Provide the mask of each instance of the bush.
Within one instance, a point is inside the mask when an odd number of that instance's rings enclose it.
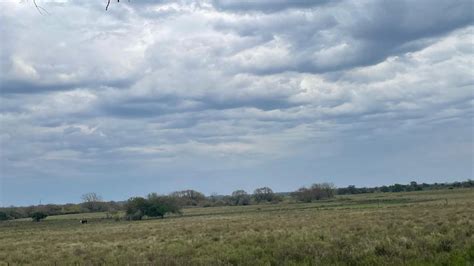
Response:
[[[144,215],[144,213],[142,211],[138,210],[132,213],[127,213],[127,216],[128,220],[142,220],[142,219]]]
[[[165,214],[170,213],[176,213],[180,214],[181,212],[181,206],[176,198],[167,196],[159,196],[155,193],[153,193],[148,195],[148,201],[150,205],[150,209],[146,215],[152,217],[163,217]]]
[[[273,190],[268,187],[261,187],[263,188],[259,188],[255,189],[253,196],[254,200],[259,203],[262,202],[270,202],[278,200],[273,191]]]
[[[243,190],[237,190],[232,193],[231,200],[233,205],[249,205],[250,203],[250,196]]]
[[[170,194],[170,196],[176,198],[179,202],[180,205],[185,206],[201,206],[205,204],[206,204],[206,198],[204,194],[200,192],[193,190],[184,190],[182,191],[177,191]]]
[[[8,220],[9,218],[7,214],[7,213],[4,212],[0,212],[0,221]]]
[[[42,212],[35,212],[31,214],[31,217],[33,221],[38,222],[43,219],[45,219],[48,215]]]
[[[334,197],[334,192],[335,190],[333,185],[328,183],[324,183],[320,184],[314,184],[310,187],[309,188],[303,187],[293,193],[292,192],[292,196],[296,198],[299,201],[306,202],[310,202],[314,200],[319,200],[326,199]]]
[[[125,205],[126,217],[130,220],[141,220],[142,218],[145,214],[145,212],[148,208],[148,204],[147,200],[141,197],[133,197],[129,199]]]
[[[163,218],[166,214],[171,213],[180,213],[180,206],[175,198],[171,197],[159,196],[153,192],[152,194],[148,195],[147,199],[139,197],[130,198],[127,202],[125,206],[126,214],[127,219],[132,220],[141,220],[144,216],[153,217],[159,217]]]

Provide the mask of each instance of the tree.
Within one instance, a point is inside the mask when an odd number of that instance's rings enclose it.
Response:
[[[125,209],[127,218],[130,220],[141,220],[148,208],[148,205],[147,200],[141,197],[133,197],[129,199],[125,205]]]
[[[395,185],[391,186],[392,188],[392,192],[400,192],[404,191],[404,186],[400,184],[393,184]],[[435,184],[436,186],[436,183]]]
[[[358,194],[359,191],[358,190],[355,186],[356,185],[349,185],[347,189],[348,189],[350,195],[351,194]]]
[[[8,220],[9,218],[7,214],[7,213],[4,212],[0,212],[0,221]]]
[[[96,192],[90,192],[92,193],[87,193],[82,195],[81,198],[83,201],[84,202],[98,202],[102,201],[102,197],[95,193]]]
[[[153,194],[149,194],[147,198],[137,197],[130,198],[125,205],[126,215],[129,220],[141,220],[144,216],[153,217],[159,217],[163,218],[165,214],[170,213],[180,213],[180,206],[175,198],[171,197],[164,196],[160,196],[155,193],[151,193]]]
[[[37,212],[32,213],[31,216],[32,220],[36,222],[38,222],[43,219],[45,219],[48,215],[42,212],[37,211]]]
[[[185,190],[181,191],[177,191],[170,194],[171,197],[175,197],[179,201],[181,205],[186,206],[196,206],[206,201],[206,198],[204,194],[200,192],[193,190]]]
[[[310,187],[309,188],[303,187],[292,193],[292,196],[296,198],[299,201],[306,202],[310,202],[314,200],[318,200],[330,198],[334,197],[334,193],[335,189],[333,184],[327,183],[322,183],[320,184],[314,184]]]
[[[419,185],[418,185],[416,181],[411,181],[410,184],[411,190],[418,191],[422,190],[422,187]],[[456,183],[457,182],[453,183],[456,184]]]
[[[91,212],[103,211],[105,210],[104,205],[102,202],[102,197],[97,194],[93,192],[90,193],[82,194],[81,198],[83,202],[82,205],[84,208]]]
[[[302,187],[296,191],[292,193],[292,196],[298,201],[307,202],[311,202],[313,198],[309,189],[305,187]]]
[[[242,190],[237,190],[233,192],[231,198],[233,205],[249,205],[250,203],[250,197],[246,191]]]
[[[148,198],[147,198],[149,205],[150,209],[146,214],[147,216],[154,217],[159,217],[163,218],[164,215],[168,213],[181,213],[181,206],[179,202],[176,198],[167,196],[159,196],[159,195],[155,193],[150,193],[152,194],[148,194]],[[159,212],[158,212],[154,210],[159,210]]]
[[[261,187],[263,188],[259,188],[255,189],[253,196],[256,202],[265,202],[263,201],[269,202],[274,201],[276,198],[274,193],[273,190],[268,187]]]
[[[314,184],[313,187],[317,187],[317,188],[321,189],[322,193],[322,198],[330,198],[334,197],[335,191],[335,186],[331,183],[322,183],[320,184]]]

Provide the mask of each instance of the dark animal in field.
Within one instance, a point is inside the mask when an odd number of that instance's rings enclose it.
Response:
[[[84,219],[79,221],[81,222],[79,223],[83,224],[87,224],[88,221]]]

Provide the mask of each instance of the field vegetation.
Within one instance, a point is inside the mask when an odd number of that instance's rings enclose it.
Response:
[[[108,218],[117,219],[119,211],[128,213],[126,218],[130,220],[140,220],[145,216],[163,217],[167,213],[179,213],[181,207],[197,207],[242,206],[266,203],[295,202],[310,202],[330,199],[336,195],[348,195],[380,193],[422,191],[463,188],[474,188],[474,181],[470,179],[462,182],[423,184],[413,181],[405,185],[399,184],[377,187],[356,187],[352,185],[345,187],[336,188],[330,183],[314,184],[308,187],[303,187],[293,192],[284,192],[276,193],[269,187],[256,188],[251,195],[242,189],[236,190],[230,195],[220,195],[214,194],[207,196],[200,192],[193,190],[176,191],[167,195],[149,194],[148,198],[138,197],[133,197],[126,201],[103,201],[101,196],[95,193],[87,193],[81,196],[82,203],[76,204],[51,204],[21,207],[12,206],[0,208],[0,221],[6,220],[30,218],[37,221],[47,216],[53,216],[71,214],[106,212]]]
[[[165,219],[152,218],[139,221],[128,221],[124,219],[111,219],[107,212],[103,212],[50,216],[37,223],[30,220],[13,220],[0,222],[0,264],[40,264],[47,265],[60,264],[146,264],[169,265],[474,265],[474,189],[447,189],[445,190],[338,195],[333,198],[306,203],[286,201],[253,205],[210,207],[186,207],[180,213],[165,214]],[[89,219],[89,224],[80,224],[78,219]],[[116,214],[124,217],[126,213],[121,211]]]

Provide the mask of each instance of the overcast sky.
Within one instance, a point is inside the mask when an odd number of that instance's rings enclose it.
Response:
[[[151,192],[165,193],[190,188],[207,193],[229,193],[239,188],[251,192],[258,186],[268,186],[277,191],[289,191],[317,182],[331,182],[338,186],[369,186],[395,183],[460,181],[473,177],[474,83],[473,62],[473,2],[448,0],[378,1],[297,0],[227,1],[129,1],[115,2],[105,11],[105,1],[36,1],[48,12],[41,15],[30,1],[4,1],[0,1],[0,205],[78,202],[84,192],[97,192],[106,200],[121,200]]]

